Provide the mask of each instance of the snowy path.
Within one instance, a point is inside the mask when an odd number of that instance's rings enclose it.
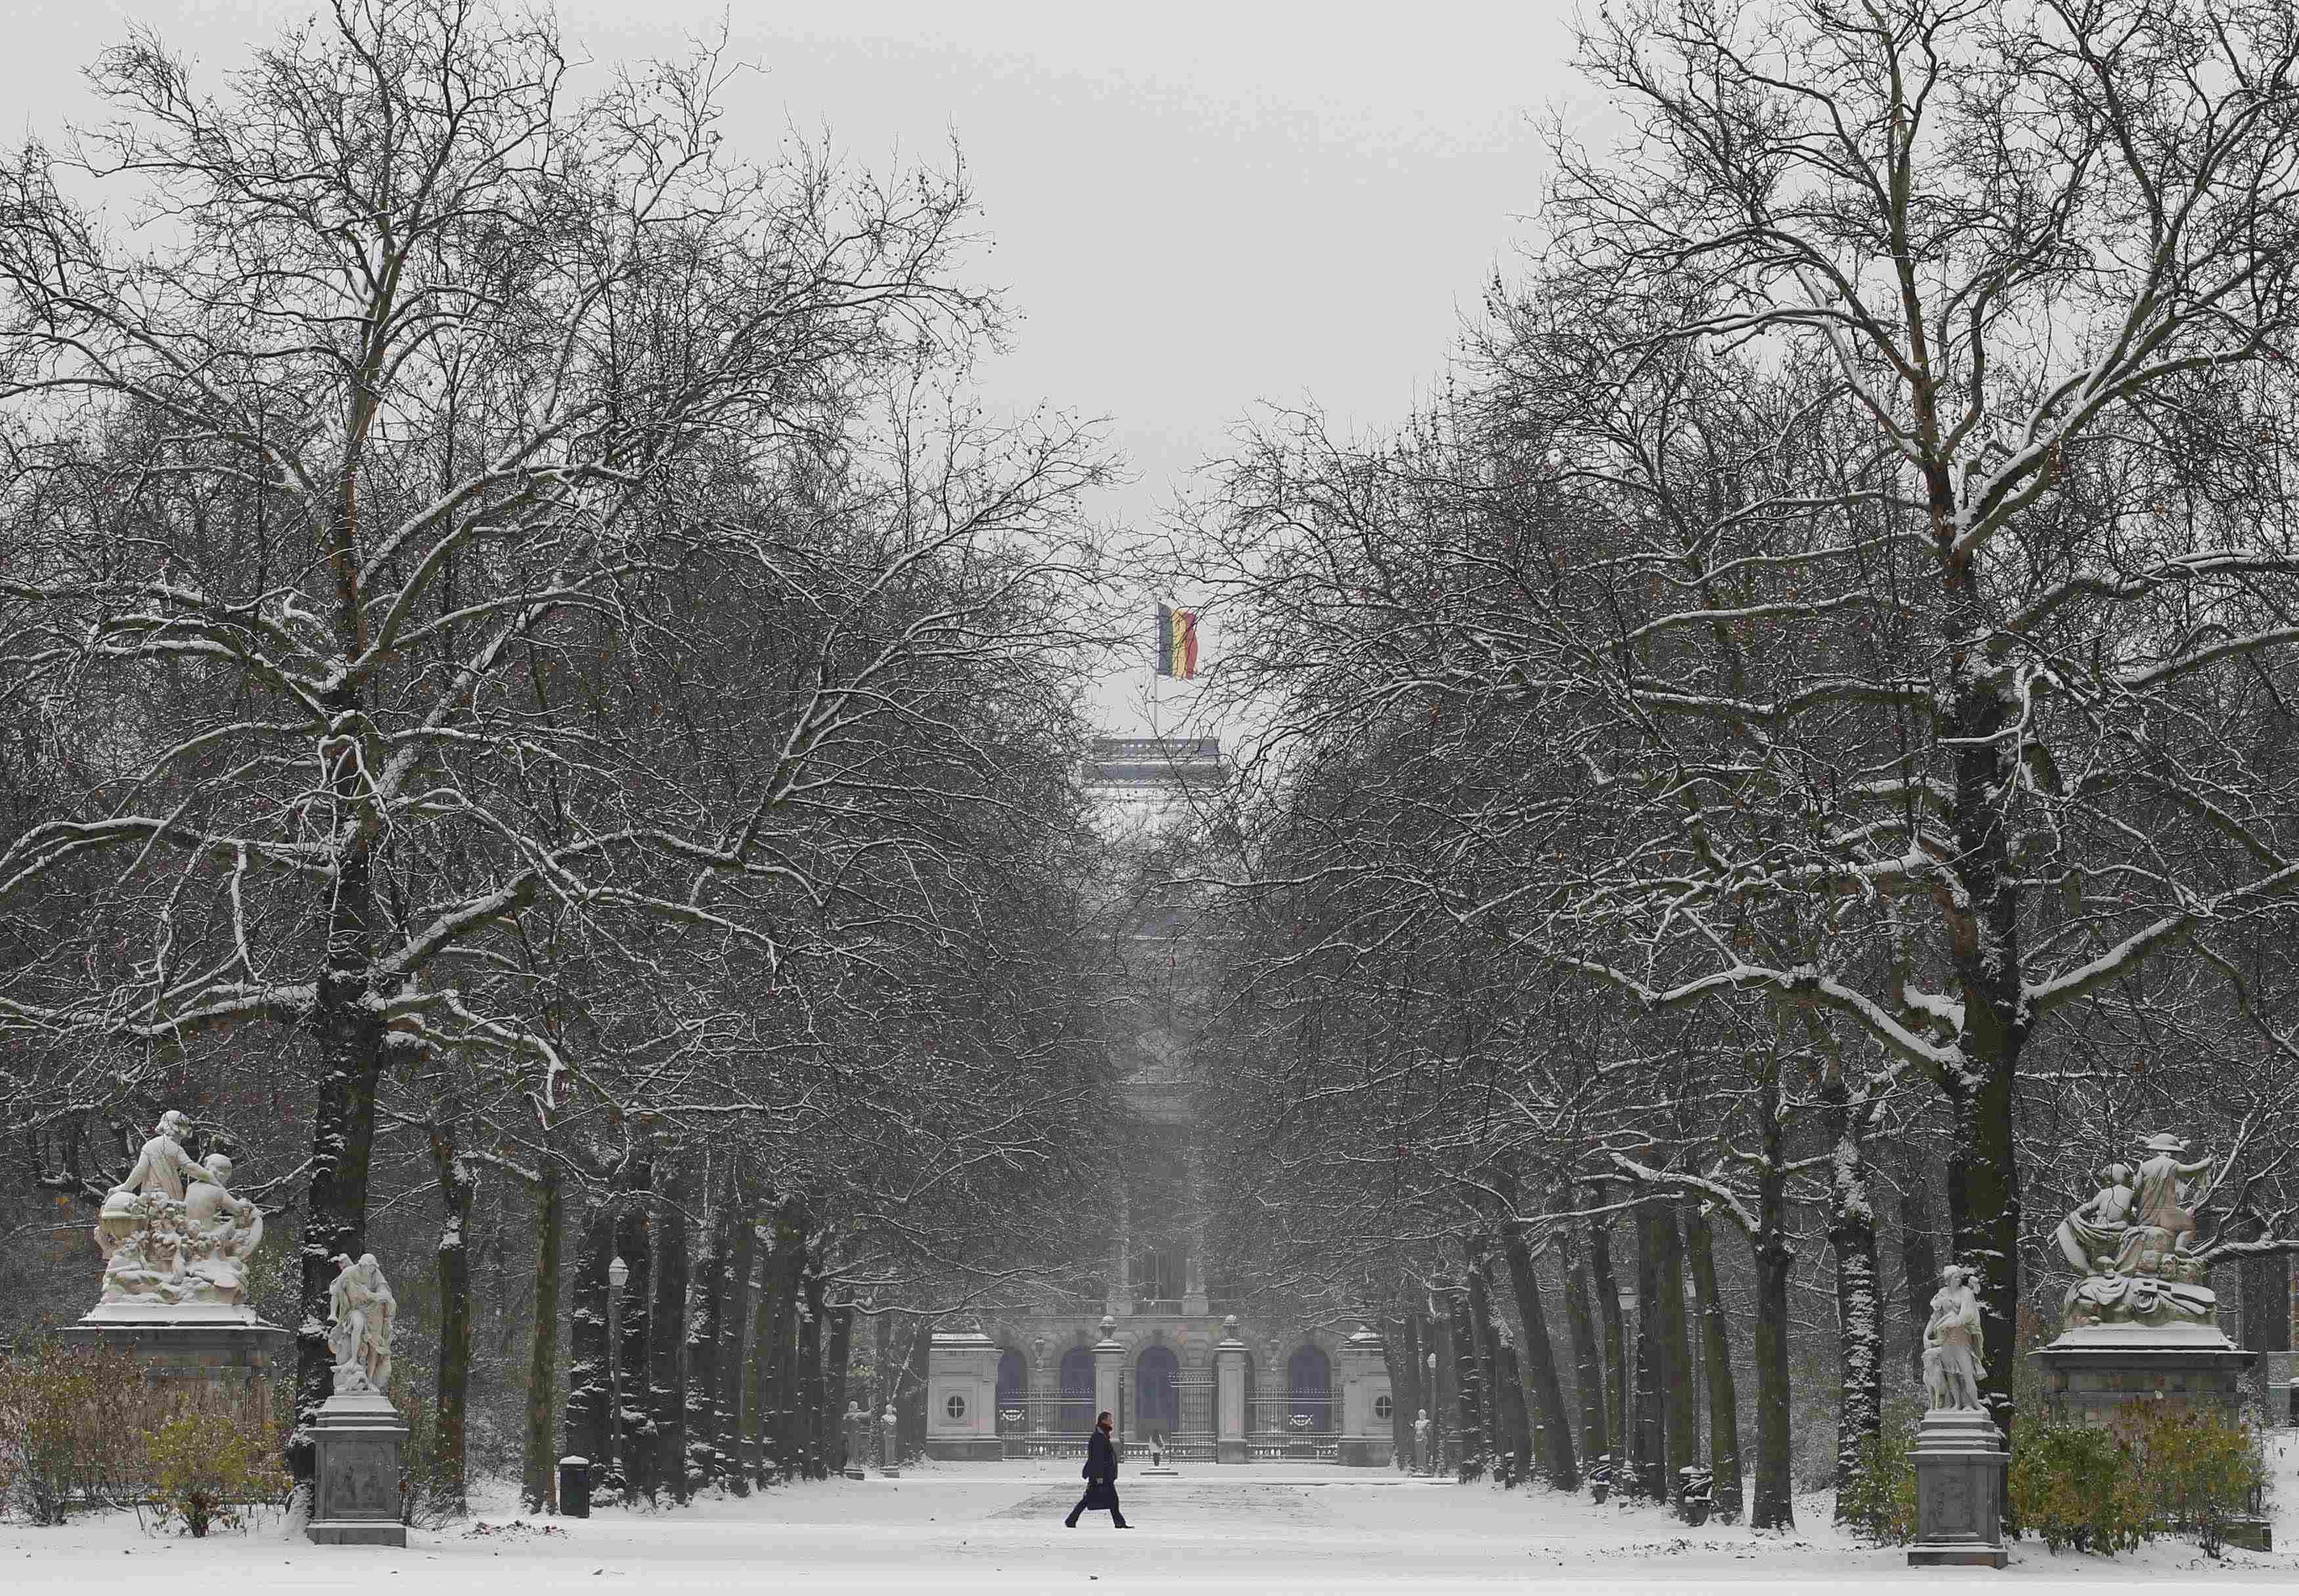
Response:
[[[1067,1531],[1059,1521],[1077,1492],[1075,1464],[916,1469],[897,1481],[842,1482],[658,1514],[604,1512],[591,1519],[505,1528],[507,1511],[415,1538],[407,1550],[314,1547],[270,1528],[201,1542],[144,1536],[130,1517],[86,1520],[58,1531],[0,1525],[0,1592],[90,1592],[192,1579],[220,1596],[353,1592],[404,1596],[528,1596],[532,1592],[773,1592],[804,1587],[826,1596],[863,1592],[1068,1592],[1103,1596],[1280,1596],[1283,1593],[1487,1592],[1529,1584],[1560,1592],[1664,1592],[1779,1587],[1938,1590],[2008,1577],[2022,1587],[2126,1580],[2145,1570],[2150,1590],[2293,1581],[2299,1556],[2234,1553],[2212,1566],[2188,1545],[2168,1543],[2111,1562],[2019,1545],[2007,1576],[1974,1570],[1908,1571],[1901,1555],[1840,1541],[1822,1525],[1794,1542],[1757,1542],[1744,1529],[1687,1531],[1657,1510],[1402,1479],[1386,1472],[1292,1467],[1192,1468],[1179,1479],[1121,1482],[1133,1530],[1119,1534],[1099,1515]]]

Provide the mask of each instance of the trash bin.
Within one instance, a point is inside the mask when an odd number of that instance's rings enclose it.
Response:
[[[567,1456],[559,1461],[560,1512],[564,1517],[585,1518],[589,1516],[591,1494],[591,1466],[588,1459],[579,1456]]]

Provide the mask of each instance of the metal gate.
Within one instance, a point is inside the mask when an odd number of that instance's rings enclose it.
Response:
[[[1248,1406],[1247,1438],[1249,1455],[1255,1459],[1339,1459],[1338,1438],[1334,1432],[1332,1397],[1304,1394],[1256,1395]]]

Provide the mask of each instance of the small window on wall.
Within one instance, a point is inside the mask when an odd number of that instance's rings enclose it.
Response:
[[[962,1420],[967,1412],[967,1401],[963,1394],[953,1392],[946,1399],[945,1412],[951,1420]]]
[[[1384,1393],[1376,1396],[1374,1402],[1374,1415],[1377,1419],[1387,1420],[1391,1417],[1394,1410],[1393,1400],[1390,1394]]]

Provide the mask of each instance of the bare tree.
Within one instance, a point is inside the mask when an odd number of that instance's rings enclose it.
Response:
[[[204,96],[157,42],[142,36],[103,56],[95,77],[122,118],[55,153],[28,147],[0,182],[0,392],[8,429],[10,546],[0,578],[9,702],[39,722],[116,708],[62,812],[21,833],[0,859],[0,904],[68,884],[85,897],[70,933],[11,973],[0,1011],[12,1030],[165,1052],[251,1024],[292,1038],[317,1101],[304,1181],[300,1405],[327,1394],[322,1302],[331,1255],[361,1251],[379,1083],[397,1051],[497,1052],[582,1073],[514,1008],[481,1000],[508,928],[547,903],[644,964],[654,926],[703,959],[768,969],[828,936],[849,861],[897,870],[913,836],[875,800],[885,727],[950,702],[966,661],[1042,661],[1060,644],[1045,595],[1071,569],[1058,536],[1095,461],[1067,423],[997,430],[942,397],[994,307],[954,279],[968,201],[959,180],[919,172],[881,186],[804,152],[768,170],[735,162],[713,125],[728,75],[713,56],[647,69],[575,104],[554,33],[461,0],[344,0]],[[693,581],[738,584],[748,604],[809,619],[767,663],[781,686],[757,714],[675,720],[671,677],[693,685],[709,663],[667,647]],[[117,238],[69,195],[85,179],[141,206]],[[107,1090],[88,1070],[44,1083],[47,1107],[71,1113]]]

